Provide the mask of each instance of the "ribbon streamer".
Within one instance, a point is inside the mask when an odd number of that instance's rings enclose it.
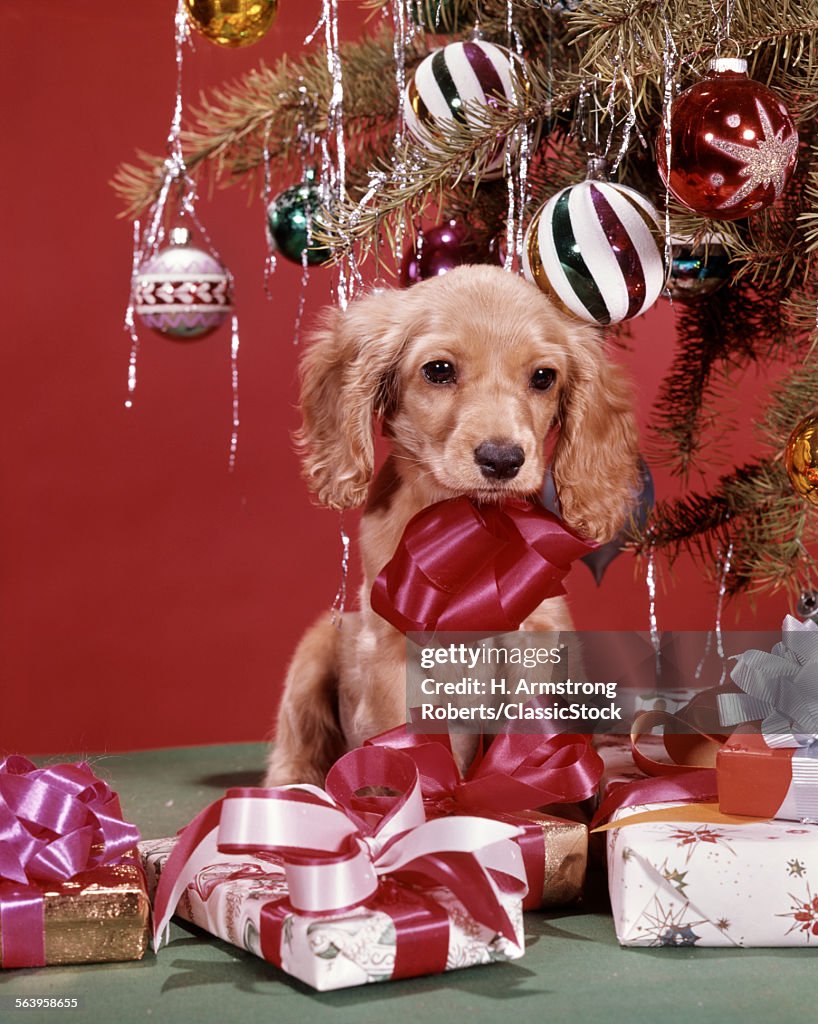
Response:
[[[140,345],[135,318],[135,292],[139,272],[157,253],[165,238],[165,218],[173,188],[178,186],[180,210],[195,226],[211,254],[226,271],[232,292],[234,282],[196,211],[197,192],[195,183],[189,175],[182,144],[184,46],[191,43],[191,28],[184,1],[177,0],[174,22],[176,81],[174,108],[166,143],[168,155],[164,163],[160,190],[147,214],[144,229],[140,231],[140,222],[135,219],[132,265],[129,298],[124,317],[124,327],[130,339],[127,394],[125,408],[133,408],[137,379],[137,363]],[[239,388],[238,362],[239,342],[239,317],[234,313],[232,317],[230,354],[232,405],[232,425],[228,454],[228,472],[234,472],[237,457],[239,421],[238,414]]]
[[[516,630],[544,599],[564,594],[562,583],[572,562],[595,547],[567,529],[554,515],[539,506],[513,499],[501,505],[480,505],[465,497],[437,503],[419,512],[407,525],[396,552],[374,582],[371,594],[372,608],[401,632],[463,630],[497,633]]]

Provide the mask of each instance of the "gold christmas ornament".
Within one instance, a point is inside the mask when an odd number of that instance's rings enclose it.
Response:
[[[785,451],[785,464],[789,478],[795,492],[804,497],[812,504],[818,506],[818,409],[800,422],[790,436]]]
[[[217,44],[234,48],[252,45],[261,39],[270,27],[277,13],[278,0],[184,0],[189,19],[195,29]]]

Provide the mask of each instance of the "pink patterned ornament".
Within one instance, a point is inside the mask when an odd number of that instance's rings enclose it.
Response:
[[[134,278],[133,307],[143,323],[164,336],[178,340],[192,340],[205,337],[219,327],[232,310],[232,279],[229,273],[213,255],[190,244],[190,232],[185,228],[173,228],[170,234],[171,244],[147,261]]]

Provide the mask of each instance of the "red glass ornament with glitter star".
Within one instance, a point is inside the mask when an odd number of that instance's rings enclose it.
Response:
[[[670,119],[669,140],[663,123],[656,142],[657,162],[662,179],[676,199],[694,212],[718,220],[736,220],[769,206],[781,196],[797,161],[798,135],[793,120],[781,99],[771,90],[747,76],[747,62],[743,59],[719,58],[711,61],[708,77],[683,91],[673,102]]]

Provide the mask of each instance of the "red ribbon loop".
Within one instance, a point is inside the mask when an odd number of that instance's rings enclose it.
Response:
[[[672,776],[663,775],[612,785],[599,807],[590,826],[591,831],[607,823],[619,810],[646,804],[661,803],[681,804],[686,803],[712,802],[717,799],[716,773],[714,769],[700,768],[681,772]]]
[[[567,529],[554,515],[538,505],[511,499],[501,505],[480,505],[463,496],[426,507],[409,522],[393,556],[375,580],[371,595],[372,608],[401,632],[444,631],[487,631],[493,633],[513,631],[546,599],[565,593],[562,584],[572,562],[596,547]]]

